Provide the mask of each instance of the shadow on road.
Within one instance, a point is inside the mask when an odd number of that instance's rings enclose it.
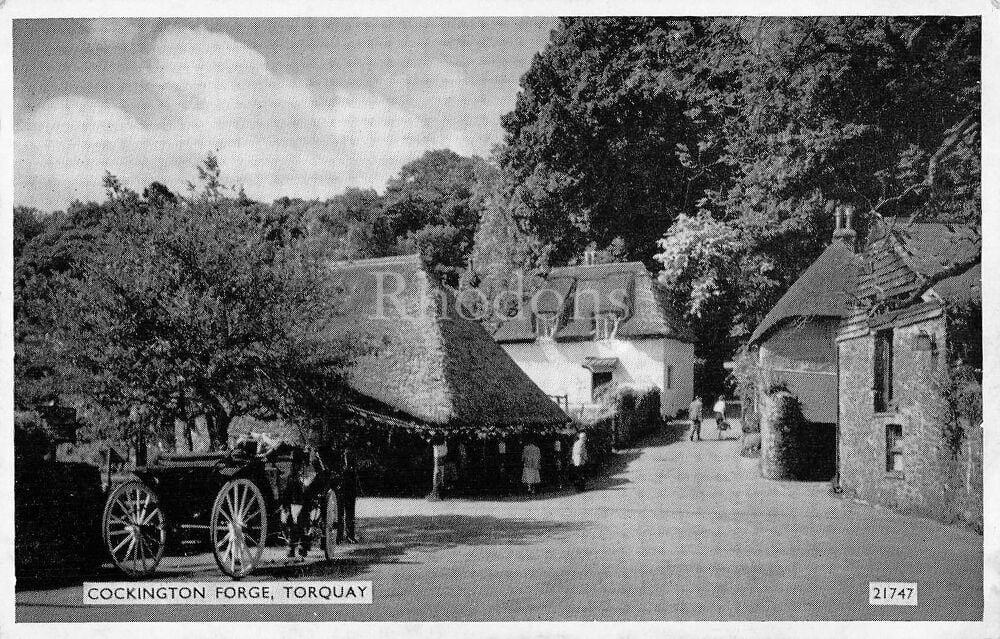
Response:
[[[364,544],[356,547],[344,547],[344,553],[331,562],[320,562],[308,564],[266,567],[257,570],[255,574],[277,578],[350,578],[366,571],[373,564],[417,563],[401,559],[410,550],[429,551],[453,548],[459,546],[504,545],[517,545],[533,543],[542,538],[550,538],[579,530],[584,524],[449,514],[445,515],[418,515],[364,519],[358,523],[363,532]]]
[[[321,578],[326,579],[350,579],[365,572],[374,564],[399,564],[416,563],[402,558],[410,550],[430,551],[464,546],[499,545],[519,545],[533,543],[543,538],[551,538],[579,530],[587,524],[451,514],[366,518],[358,520],[364,543],[358,546],[339,546],[332,562],[325,560],[261,565],[252,576],[279,579]],[[76,586],[85,581],[134,581],[139,584],[147,579],[128,579],[108,566],[98,572],[63,579],[27,582],[19,579],[18,590],[41,590]],[[217,578],[214,562],[209,559],[190,569],[170,569],[169,578],[182,581],[200,577]],[[150,576],[148,580],[162,580],[168,573],[162,571]]]

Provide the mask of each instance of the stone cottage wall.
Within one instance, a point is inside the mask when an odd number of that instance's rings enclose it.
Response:
[[[841,487],[847,493],[868,501],[947,522],[961,521],[982,530],[982,429],[978,424],[969,426],[957,452],[952,451],[944,436],[949,410],[941,392],[947,380],[947,356],[945,350],[945,318],[938,314],[914,323],[895,327],[893,338],[894,409],[882,414],[874,414],[873,370],[874,336],[871,332],[856,332],[839,342],[840,374],[840,457]],[[903,426],[903,472],[887,471],[886,427],[891,424]],[[922,330],[934,336],[938,353],[915,350],[916,337]]]

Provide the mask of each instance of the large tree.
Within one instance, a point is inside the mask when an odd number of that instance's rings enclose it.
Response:
[[[387,234],[396,239],[395,246],[390,250],[395,253],[420,252],[432,269],[449,284],[456,285],[470,253],[481,206],[477,184],[477,167],[482,164],[481,158],[461,156],[449,150],[434,150],[403,166],[398,175],[388,181],[384,196],[384,211]]]
[[[626,257],[665,269],[664,281],[672,287],[699,330],[697,353],[714,372],[703,382],[717,387],[723,360],[829,240],[836,204],[855,205],[862,236],[870,216],[899,214],[979,220],[979,19],[942,17],[811,17],[807,18],[565,18],[523,78],[516,108],[502,120],[508,135],[499,155],[505,211],[493,221],[510,218],[517,229],[549,246],[554,263],[569,262],[591,243],[604,248],[619,238]],[[712,246],[730,245],[731,275],[705,280],[714,263],[686,259],[690,272],[676,269],[676,255],[694,238],[714,230],[722,235],[702,238]],[[720,242],[735,232],[738,242]],[[707,313],[724,322],[704,321]]]
[[[214,175],[199,194],[176,204],[161,200],[162,208],[145,203],[115,181],[111,182],[100,233],[75,278],[66,281],[55,299],[61,311],[48,342],[57,353],[62,376],[68,378],[76,394],[146,429],[172,432],[174,421],[206,415],[213,448],[228,445],[228,424],[237,415],[279,416],[306,421],[327,418],[340,400],[342,366],[349,352],[329,328],[338,320],[337,292],[330,289],[321,261],[310,256],[276,219],[271,208],[225,196]]]

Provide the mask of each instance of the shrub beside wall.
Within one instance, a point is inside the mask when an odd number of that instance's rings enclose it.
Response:
[[[835,426],[831,424],[820,424],[807,421],[802,414],[801,405],[796,397],[786,390],[780,389],[763,395],[760,409],[760,471],[762,476],[770,479],[829,480],[835,472]]]
[[[610,396],[599,420],[604,422],[611,435],[611,445],[615,448],[629,447],[638,440],[657,431],[662,426],[660,390],[656,388],[639,388],[628,386],[621,386]]]

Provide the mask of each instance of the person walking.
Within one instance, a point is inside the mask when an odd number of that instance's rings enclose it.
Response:
[[[698,441],[702,441],[700,435],[703,407],[703,403],[700,397],[696,396],[689,405],[689,418],[692,423],[690,436],[690,440],[693,441],[697,438]]]
[[[536,490],[536,486],[541,482],[540,476],[541,454],[539,447],[535,444],[533,440],[528,440],[522,451],[522,463],[523,461],[522,482],[526,485],[528,494],[534,494]]]
[[[720,395],[714,405],[713,408],[714,415],[717,427],[718,437],[721,441],[721,433],[729,428],[725,420],[726,406],[726,401],[724,395]]]
[[[588,455],[586,446],[587,436],[585,432],[580,432],[577,439],[574,443],[572,449],[571,461],[573,468],[573,481],[578,491],[582,491],[586,490],[586,465],[588,461]]]

